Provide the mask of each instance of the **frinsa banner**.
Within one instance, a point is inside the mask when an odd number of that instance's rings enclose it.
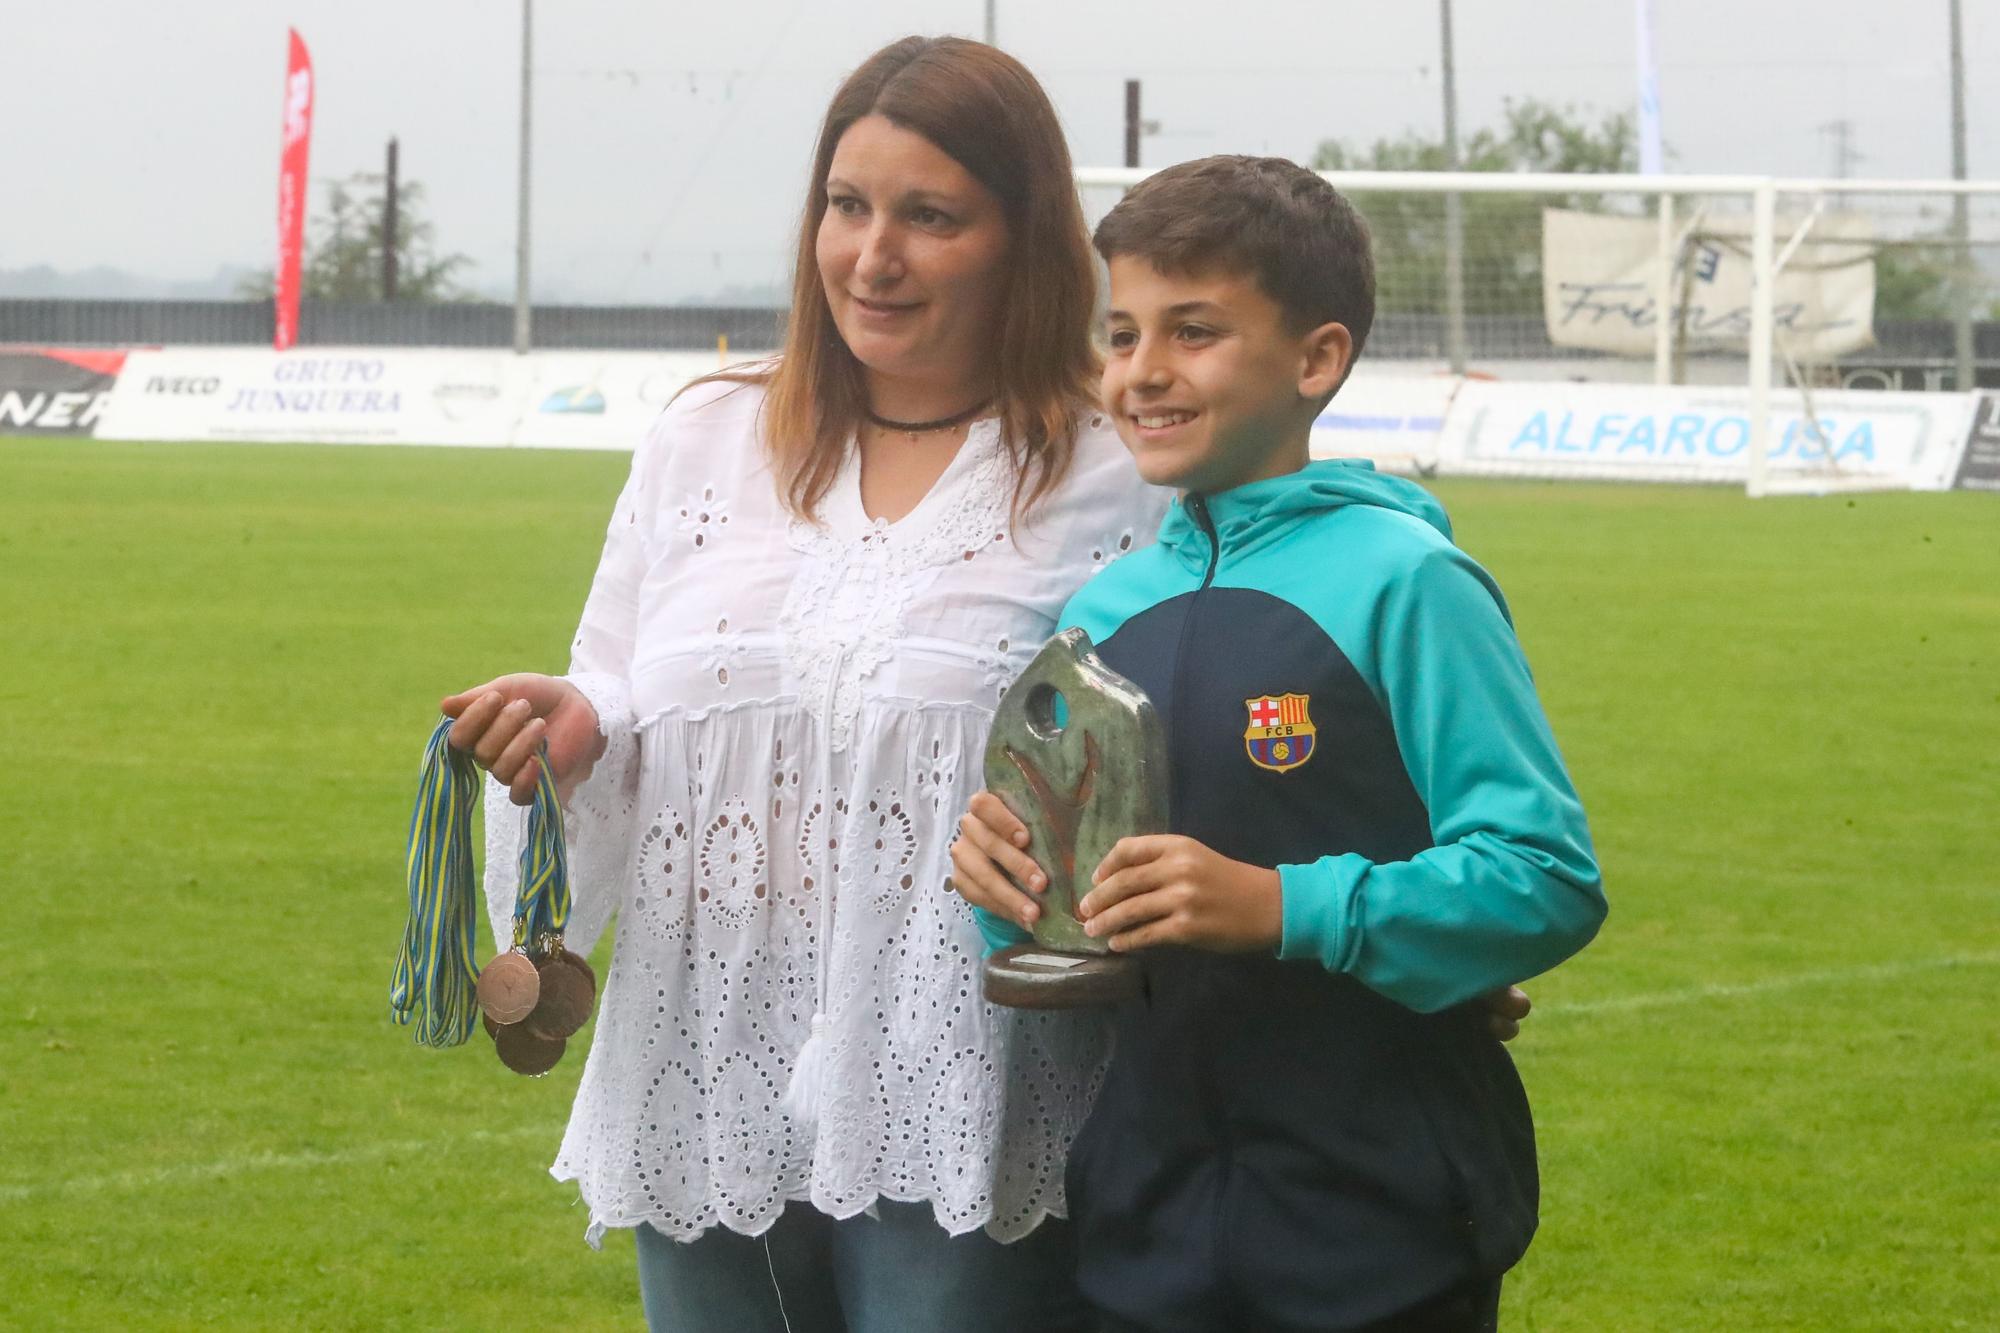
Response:
[[[1635,357],[1653,356],[1659,303],[1660,241],[1656,219],[1548,209],[1543,211],[1543,278],[1546,326],[1551,343]],[[1792,262],[1778,274],[1774,291],[1775,330],[1779,344],[1796,357],[1827,361],[1871,344],[1875,283],[1873,228],[1866,217],[1828,214],[1814,219]],[[1753,281],[1748,218],[1704,217],[1676,257],[1668,318],[1683,326],[1690,350],[1744,350],[1749,342]],[[1804,219],[1779,218],[1776,231],[1781,243],[1796,233]]]
[[[1748,477],[1751,426],[1748,389],[1596,384],[1513,384],[1467,381],[1455,397],[1440,443],[1440,471],[1479,474],[1702,482],[1746,482]],[[1773,474],[1868,480],[1915,489],[1939,489],[1949,485],[1971,419],[1971,395],[1830,391],[1812,394],[1810,415],[1798,392],[1773,393],[1768,466]]]
[[[52,348],[0,348],[0,434],[43,435],[92,435],[105,409],[127,352]]]

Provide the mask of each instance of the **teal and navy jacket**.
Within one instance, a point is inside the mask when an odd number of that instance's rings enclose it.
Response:
[[[1174,504],[1155,544],[1108,567],[1070,601],[1062,625],[1085,628],[1105,663],[1146,689],[1168,729],[1171,828],[1226,856],[1280,871],[1283,939],[1273,956],[1232,956],[1179,948],[1143,951],[1144,993],[1123,1007],[1107,1083],[1071,1154],[1068,1184],[1086,1293],[1102,1307],[1151,1327],[1345,1327],[1368,1322],[1513,1264],[1535,1229],[1538,1189],[1531,1119],[1519,1079],[1472,997],[1549,969],[1591,940],[1606,911],[1587,827],[1496,584],[1452,542],[1444,510],[1419,486],[1355,463],[1326,461],[1282,477]],[[980,914],[990,947],[1026,938],[1008,921]]]

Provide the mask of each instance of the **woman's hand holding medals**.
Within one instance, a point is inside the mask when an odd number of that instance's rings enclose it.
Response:
[[[558,677],[523,673],[507,675],[442,700],[440,711],[455,720],[448,739],[452,747],[469,755],[508,789],[513,803],[526,806],[532,801],[540,767],[536,751],[545,741],[558,793],[563,800],[588,774],[605,747],[595,710],[577,687]]]
[[[465,1041],[477,1016],[507,1068],[526,1075],[546,1074],[563,1056],[567,1039],[589,1021],[597,982],[588,961],[562,944],[571,898],[560,798],[587,775],[604,748],[595,709],[575,686],[551,676],[509,675],[442,701],[444,715],[426,750],[408,857],[411,913],[391,987],[391,1015],[402,1024],[415,1023],[420,1044],[448,1047]],[[510,944],[474,976],[471,966],[476,914],[470,824],[479,784],[475,764],[506,784],[515,803],[529,806]]]

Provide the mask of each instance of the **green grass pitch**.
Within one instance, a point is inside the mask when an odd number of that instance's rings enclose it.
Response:
[[[0,1325],[25,1328],[468,1328],[530,1321],[587,1330],[638,1325],[630,1239],[588,1251],[573,1191],[546,1178],[581,1058],[540,1081],[508,1075],[485,1050],[423,1051],[386,1019],[386,985],[405,911],[401,850],[418,755],[439,695],[507,668],[559,669],[626,459],[616,454],[0,441],[0,878],[9,919],[0,951]],[[1539,1009],[1514,1049],[1536,1106],[1544,1161],[1543,1232],[1508,1284],[1505,1326],[1526,1330],[1989,1329],[2000,1313],[2000,502],[1971,494],[1750,501],[1732,490],[1457,482],[1438,484],[1466,546],[1500,577],[1591,815],[1613,910],[1597,944],[1531,988]]]

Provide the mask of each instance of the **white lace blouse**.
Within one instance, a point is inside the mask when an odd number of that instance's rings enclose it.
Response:
[[[931,493],[895,524],[865,516],[853,451],[813,525],[784,513],[755,431],[761,389],[716,385],[687,392],[647,434],[616,507],[574,647],[570,678],[596,706],[607,751],[571,800],[567,822],[575,894],[568,943],[586,951],[616,909],[614,949],[581,1085],[552,1174],[577,1181],[592,1216],[588,1236],[644,1222],[681,1239],[717,1224],[756,1235],[794,1198],[844,1218],[883,1198],[932,1203],[938,1222],[955,1235],[979,1227],[1006,1241],[1063,1212],[1062,1159],[1102,1073],[1107,1038],[1097,1018],[1000,1010],[979,997],[980,939],[967,907],[948,887],[949,842],[980,777],[983,746],[996,699],[1047,638],[1068,595],[1111,559],[1152,540],[1168,496],[1141,483],[1107,422],[1088,419],[1068,479],[1019,527],[1010,524],[1011,470],[994,421],[979,421]],[[487,894],[497,937],[510,930],[520,813],[489,783]],[[818,1115],[795,1120],[780,1103],[815,1011],[827,1016]]]

